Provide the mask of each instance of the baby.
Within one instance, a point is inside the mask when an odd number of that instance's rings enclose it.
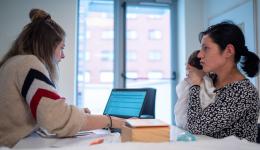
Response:
[[[180,82],[176,87],[176,91],[178,99],[177,100],[174,110],[176,125],[181,128],[186,129],[187,117],[188,101],[189,89],[191,86],[188,81],[188,78],[186,78]],[[204,109],[210,104],[214,102],[215,94],[214,92],[215,88],[213,84],[214,76],[210,75],[205,73],[205,76],[203,77],[203,81],[200,85],[200,95],[201,105],[202,109]],[[200,59],[197,56],[199,52],[199,50],[195,50],[190,56],[188,60],[188,64],[202,71],[202,67],[200,63]]]

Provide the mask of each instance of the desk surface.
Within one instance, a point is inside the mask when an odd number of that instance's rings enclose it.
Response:
[[[120,137],[120,133],[110,133],[105,130],[93,130],[94,134],[90,134],[71,138],[65,138],[61,139],[55,138],[43,138],[38,135],[34,134],[20,141],[13,149],[36,149],[49,150],[54,148],[60,150],[58,149],[67,150],[87,150],[85,149],[102,150],[106,149],[111,150],[122,150],[122,146],[124,150],[140,149],[145,150],[156,150],[160,149],[167,150],[180,150],[184,149],[195,150],[214,149],[212,150],[227,149],[232,150],[245,149],[249,150],[250,149],[255,150],[260,148],[260,144],[251,143],[245,140],[240,140],[233,136],[227,138],[221,139],[215,139],[210,137],[204,136],[196,136],[196,141],[184,142],[180,142],[176,141],[176,135],[182,134],[183,130],[181,130],[175,127],[171,127],[171,142],[159,143],[143,143],[131,142],[121,143]],[[104,143],[97,145],[90,146],[90,142],[98,138],[104,138]],[[1,150],[5,150],[4,148],[0,149]]]

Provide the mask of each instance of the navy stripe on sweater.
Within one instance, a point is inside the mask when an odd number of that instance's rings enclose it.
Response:
[[[22,95],[26,100],[26,96],[29,89],[34,79],[37,79],[42,81],[54,87],[55,89],[55,86],[53,82],[41,72],[37,70],[33,69],[30,69],[30,70],[27,75],[24,82],[22,89]]]

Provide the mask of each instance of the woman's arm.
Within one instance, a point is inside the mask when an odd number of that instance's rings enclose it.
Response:
[[[23,64],[19,69],[17,73],[17,81],[18,87],[24,100],[28,105],[27,109],[30,109],[31,115],[31,119],[35,120],[39,126],[45,129],[51,133],[57,134],[58,137],[63,137],[72,136],[82,129],[87,130],[102,128],[107,127],[109,119],[107,116],[99,115],[95,115],[93,116],[88,114],[82,109],[80,109],[72,105],[66,104],[66,99],[60,96],[56,89],[54,83],[50,80],[48,72],[43,64],[34,56],[24,56],[24,59],[21,64]],[[121,127],[121,123],[124,122],[119,119],[112,117],[112,127]]]
[[[81,131],[88,130],[100,129],[109,127],[116,128],[122,128],[122,127],[124,124],[124,119],[116,117],[103,115],[92,115],[86,114],[84,117],[84,122],[81,128]],[[111,121],[110,118],[110,117],[111,117]]]

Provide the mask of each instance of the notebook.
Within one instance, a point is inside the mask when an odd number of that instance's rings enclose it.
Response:
[[[108,115],[124,118],[128,118],[135,117],[139,118],[141,115],[143,107],[143,105],[147,96],[147,90],[143,89],[113,89],[111,92],[111,93],[108,100],[103,114]]]

